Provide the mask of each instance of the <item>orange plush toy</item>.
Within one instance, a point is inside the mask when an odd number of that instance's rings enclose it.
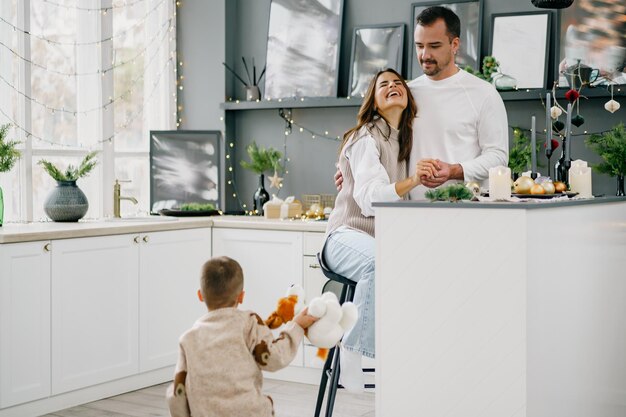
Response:
[[[278,301],[276,310],[270,314],[270,316],[265,320],[265,324],[271,329],[275,329],[292,320],[297,313],[302,309],[304,302],[304,289],[299,285],[292,285],[288,290],[286,296],[279,299]]]

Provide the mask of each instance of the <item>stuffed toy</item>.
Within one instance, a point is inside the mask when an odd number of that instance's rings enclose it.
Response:
[[[307,337],[312,344],[318,347],[317,355],[321,360],[325,360],[329,350],[339,342],[345,332],[353,327],[358,317],[357,307],[349,301],[340,306],[337,296],[331,292],[327,292],[309,302],[308,314],[320,319],[306,330]],[[274,329],[291,320],[304,306],[304,292],[301,286],[295,285],[288,289],[286,296],[278,300],[276,311],[272,312],[265,322],[270,328]]]
[[[356,306],[351,302],[346,302],[340,305],[337,296],[331,292],[326,292],[319,297],[315,298],[309,303],[308,310],[308,314],[320,318],[307,329],[307,337],[312,344],[318,347],[317,355],[321,360],[325,360],[328,353],[328,349],[336,345],[341,339],[344,333],[352,328],[358,319],[358,311]]]
[[[298,314],[302,309],[304,305],[304,289],[299,285],[292,285],[287,291],[286,296],[279,299],[276,310],[270,314],[270,316],[265,320],[265,324],[271,329],[275,329],[292,320],[296,314]]]

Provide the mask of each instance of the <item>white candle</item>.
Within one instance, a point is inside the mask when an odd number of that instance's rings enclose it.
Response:
[[[568,103],[567,110],[566,124],[565,129],[566,129],[565,134],[566,138],[565,145],[565,149],[563,150],[565,153],[565,160],[571,160],[571,129],[572,123],[571,123],[573,107],[572,108],[572,103]]]
[[[511,171],[509,167],[499,166],[498,167],[490,168],[489,173],[489,194],[491,198],[499,200],[503,199],[507,199],[511,197]]]
[[[587,166],[587,162],[580,160],[572,161],[572,166],[569,171],[569,178],[570,188],[572,192],[577,192],[580,197],[588,198],[592,198],[592,183],[591,168]]]
[[[546,101],[546,147],[551,147],[552,130],[551,113],[550,115],[551,103],[551,94],[547,92]]]
[[[537,169],[536,148],[536,117],[533,115],[531,119],[531,171],[532,173],[536,173]]]

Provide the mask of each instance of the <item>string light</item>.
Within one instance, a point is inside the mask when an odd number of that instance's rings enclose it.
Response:
[[[145,22],[150,15],[163,4],[164,4],[166,0],[162,0],[139,21],[125,30],[118,33],[110,37],[101,39],[97,41],[81,42],[62,42],[47,38],[42,35],[35,34],[29,31],[26,31],[1,17],[0,16],[0,21],[11,27],[15,31],[38,39],[45,42],[52,44],[70,46],[77,46],[100,45],[105,42],[112,41],[127,34],[137,28],[142,28],[145,26]],[[60,5],[55,3],[47,2],[62,7],[81,10],[99,11],[102,9],[82,9],[72,6]]]
[[[129,60],[122,61],[107,68],[91,72],[78,73],[78,72],[69,73],[47,68],[46,66],[29,59],[21,55],[2,42],[0,42],[0,46],[4,47],[16,57],[23,61],[28,63],[33,66],[41,69],[49,73],[52,73],[57,75],[70,77],[85,76],[101,74],[103,76],[108,72],[130,63],[134,63],[139,57],[143,55],[148,48],[157,40],[163,41],[166,36],[160,38],[155,36],[151,39],[149,44],[140,52]],[[172,23],[172,18],[165,22],[170,28]],[[164,30],[164,35],[167,35],[168,30]],[[101,42],[97,44],[101,46]]]

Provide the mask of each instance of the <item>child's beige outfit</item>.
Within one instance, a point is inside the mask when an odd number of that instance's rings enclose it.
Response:
[[[290,322],[276,339],[271,331],[257,314],[249,311],[243,311],[233,307],[211,311],[196,321],[193,327],[181,336],[179,343],[179,355],[174,382],[167,391],[167,399],[172,417],[268,417],[274,415],[272,399],[262,393],[262,370],[275,371],[287,366],[295,357],[304,334],[304,330],[294,322]]]

